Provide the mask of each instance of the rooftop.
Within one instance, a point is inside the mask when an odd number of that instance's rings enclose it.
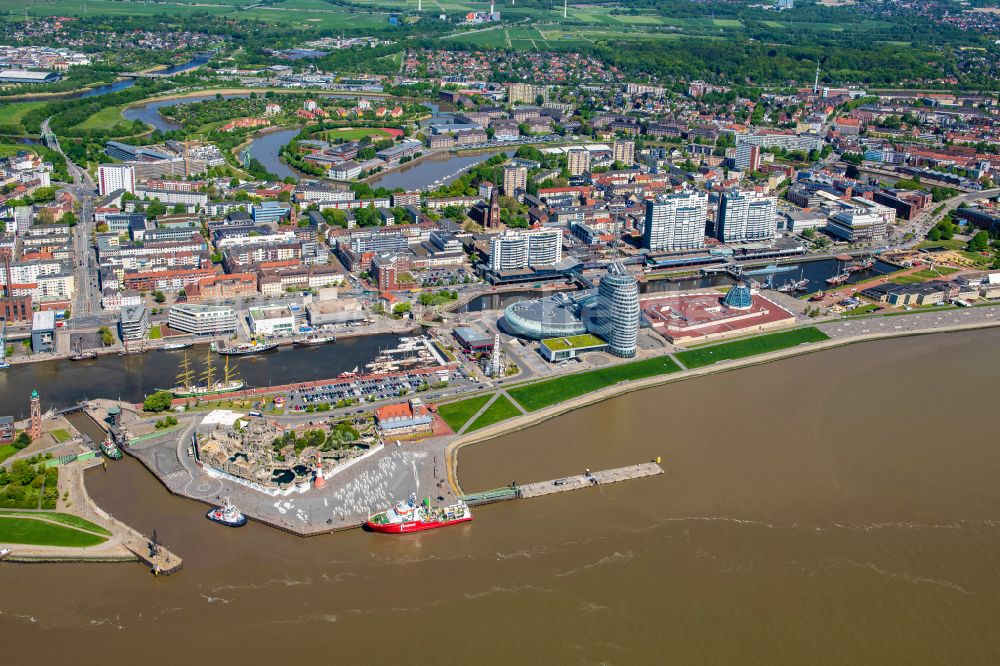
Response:
[[[545,339],[540,343],[552,351],[560,351],[574,349],[584,349],[597,346],[604,346],[607,344],[603,339],[591,334],[584,334],[571,336]]]

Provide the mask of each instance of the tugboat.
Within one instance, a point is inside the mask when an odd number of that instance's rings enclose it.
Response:
[[[97,357],[97,353],[94,351],[88,351],[84,352],[78,349],[76,353],[68,358],[72,361],[77,361],[88,360],[93,359]]]
[[[206,516],[208,519],[229,527],[239,527],[244,526],[247,522],[247,518],[230,502],[228,498],[225,498],[222,507],[215,507],[207,512]]]
[[[119,448],[112,439],[109,434],[100,445],[102,453],[110,459],[115,460],[121,459],[123,454]]]
[[[408,501],[397,503],[396,507],[369,517],[365,525],[370,531],[393,534],[402,534],[423,531],[471,521],[473,517],[467,504],[462,501],[446,507],[431,508],[429,498],[418,505],[415,494],[411,494]]]

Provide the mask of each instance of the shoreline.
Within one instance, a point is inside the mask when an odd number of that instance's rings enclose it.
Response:
[[[808,354],[821,352],[860,343],[897,338],[977,330],[1000,327],[1000,321],[993,321],[945,326],[934,329],[872,333],[846,338],[825,340],[740,359],[719,361],[713,365],[666,374],[614,385],[504,421],[483,428],[470,435],[463,435],[448,444],[445,449],[446,478],[453,492],[460,497],[466,494],[461,485],[459,478],[458,453],[465,447],[486,442],[493,439],[529,428],[556,417],[634,392],[695,378],[736,370]]]

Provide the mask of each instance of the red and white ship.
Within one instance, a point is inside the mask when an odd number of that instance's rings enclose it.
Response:
[[[418,504],[415,495],[411,495],[408,501],[399,503],[393,508],[370,517],[366,523],[366,527],[375,532],[398,534],[410,533],[433,529],[470,521],[473,517],[467,504],[461,501],[451,506],[431,508],[429,498]]]

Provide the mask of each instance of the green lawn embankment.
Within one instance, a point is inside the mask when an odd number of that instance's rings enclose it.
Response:
[[[681,369],[672,359],[664,356],[561,377],[518,387],[507,392],[528,411],[533,411],[622,382],[677,372]]]
[[[480,395],[455,402],[444,404],[438,406],[438,413],[445,422],[454,432],[458,432],[464,424],[484,406],[490,399],[491,395]]]
[[[39,520],[28,516],[11,516],[0,514],[0,542],[11,544],[70,547],[86,547],[100,544],[108,540],[105,536]]]
[[[693,369],[710,365],[723,360],[739,359],[789,348],[805,343],[816,342],[830,339],[826,334],[814,327],[799,329],[757,336],[751,338],[679,352],[676,357],[686,368]]]
[[[513,417],[521,415],[521,411],[504,395],[500,395],[468,428],[465,432],[471,432]]]

